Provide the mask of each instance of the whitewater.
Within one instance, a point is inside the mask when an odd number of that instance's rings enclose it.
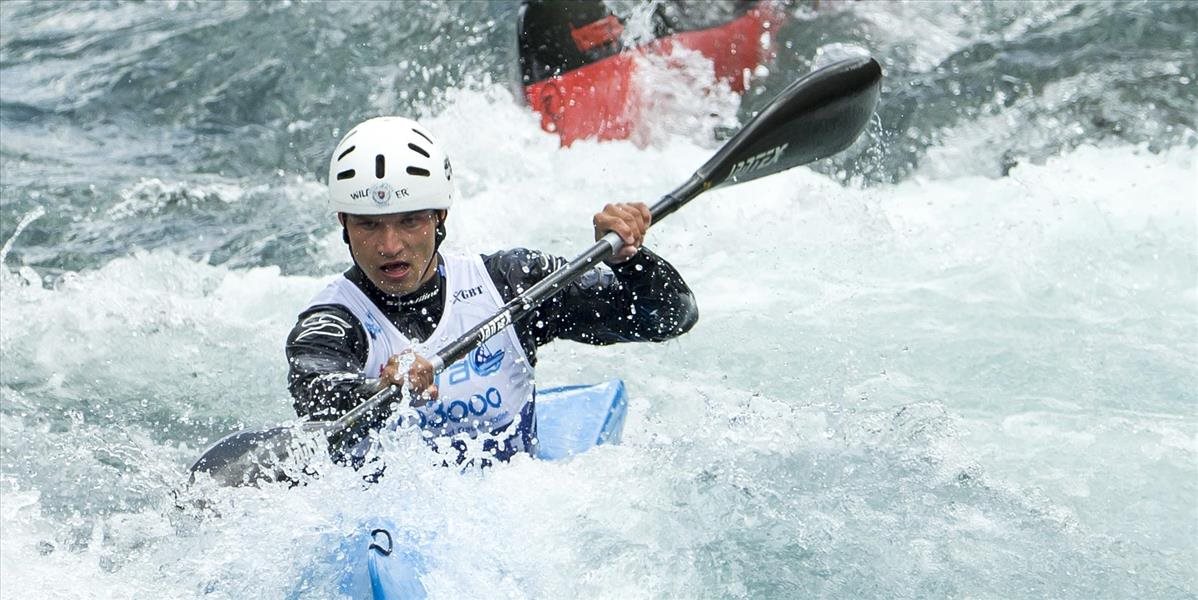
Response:
[[[860,598],[1194,598],[1198,592],[1198,95],[1198,10],[1187,3],[801,4],[778,34],[778,56],[745,99],[714,98],[724,115],[694,114],[674,82],[658,100],[662,116],[649,139],[559,147],[507,83],[515,4],[243,3],[5,3],[0,8],[0,574],[2,598],[336,598],[334,555],[343,537],[376,516],[408,524],[420,542],[433,598]],[[329,463],[304,487],[185,489],[188,465],[223,434],[292,421],[282,346],[300,308],[349,261],[335,220],[323,210],[326,156],[344,129],[375,113],[414,115],[445,142],[463,195],[450,214],[447,250],[480,253],[519,245],[571,257],[591,243],[590,215],[610,201],[652,201],[680,184],[718,148],[719,125],[741,122],[836,43],[866,48],[888,75],[877,117],[866,136],[840,157],[704,195],[651,230],[647,244],[675,265],[696,293],[701,317],[693,332],[665,344],[591,347],[559,341],[539,351],[538,386],[625,379],[631,404],[623,441],[556,464],[522,458],[479,475],[432,467],[420,442],[387,437],[389,476],[373,486]]]

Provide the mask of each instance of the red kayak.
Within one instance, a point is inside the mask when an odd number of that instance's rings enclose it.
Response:
[[[770,0],[741,0],[718,2],[664,2],[652,16],[652,39],[636,44],[626,42],[625,22],[610,12],[602,1],[550,1],[530,0],[521,5],[518,31],[522,85],[526,102],[540,115],[542,128],[559,136],[563,147],[581,139],[616,140],[630,138],[640,121],[642,91],[637,87],[635,73],[646,57],[669,57],[679,47],[699,52],[713,63],[713,82],[722,82],[738,93],[744,93],[754,70],[772,57],[771,30],[776,30],[787,16],[780,3]]]

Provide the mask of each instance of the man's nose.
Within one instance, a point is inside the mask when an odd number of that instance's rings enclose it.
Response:
[[[405,247],[404,241],[400,231],[395,227],[388,225],[384,225],[382,229],[379,241],[379,251],[380,255],[388,257],[397,256]]]

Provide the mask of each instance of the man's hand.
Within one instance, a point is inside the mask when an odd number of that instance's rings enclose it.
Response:
[[[436,399],[438,395],[438,389],[434,382],[435,373],[431,364],[426,359],[409,351],[391,356],[380,374],[380,389],[393,385],[402,387],[406,376],[412,396],[412,407],[420,407]],[[410,363],[405,374],[402,370],[406,363]]]
[[[637,253],[644,241],[645,235],[651,223],[652,217],[649,208],[643,203],[625,203],[607,204],[602,211],[594,215],[593,220],[596,242],[604,236],[609,231],[617,233],[626,245],[621,250],[606,261],[610,264],[618,264],[626,261]]]

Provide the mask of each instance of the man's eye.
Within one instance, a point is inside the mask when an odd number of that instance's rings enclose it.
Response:
[[[377,226],[377,222],[373,221],[360,221],[358,224],[359,227],[363,229],[373,229]]]

